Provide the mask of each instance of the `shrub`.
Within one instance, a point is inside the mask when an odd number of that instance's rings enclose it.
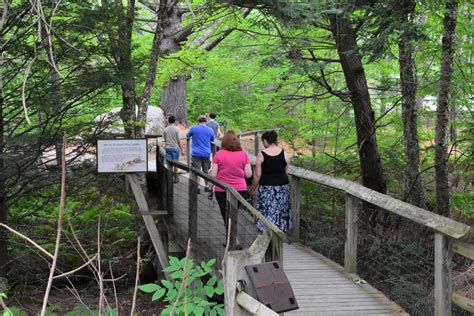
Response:
[[[162,270],[170,274],[172,281],[162,280],[161,285],[157,284],[146,284],[139,287],[141,291],[152,294],[152,302],[164,298],[163,301],[167,303],[161,315],[170,315],[174,305],[176,315],[208,315],[213,316],[220,315],[224,315],[224,305],[207,300],[217,295],[222,295],[224,291],[223,280],[212,274],[211,268],[215,263],[217,259],[212,259],[206,262],[196,265],[192,259],[184,258],[180,260],[175,257],[170,257],[170,266]]]

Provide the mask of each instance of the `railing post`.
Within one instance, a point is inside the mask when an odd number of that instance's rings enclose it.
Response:
[[[189,237],[193,242],[197,240],[197,231],[198,209],[198,181],[197,174],[193,170],[189,170],[189,188],[188,192],[189,196],[188,197],[189,202],[188,207],[188,227]]]
[[[234,250],[236,247],[236,240],[238,232],[238,201],[230,191],[226,191],[227,207],[227,212],[228,216],[227,220],[228,222],[230,218],[231,224],[229,243],[229,250]]]
[[[299,240],[300,232],[300,206],[301,184],[301,178],[292,175],[291,180],[291,214],[293,225],[293,229],[291,235],[292,240],[296,242]]]
[[[257,132],[259,131],[255,132],[254,144],[255,156],[257,156],[259,152],[259,132]]]
[[[187,165],[190,166],[191,166],[191,140],[192,139],[188,138],[186,140],[186,157]]]
[[[166,172],[166,203],[168,215],[168,222],[170,225],[174,225],[174,188],[173,183],[174,185],[174,179],[173,166],[170,166],[170,167]]]
[[[166,189],[164,185],[166,180],[165,175],[166,170],[164,166],[165,161],[159,153],[159,145],[157,142],[156,149],[156,158],[155,162],[156,174],[156,192],[152,193],[156,195],[156,208],[161,210],[166,209],[166,201],[165,199]]]
[[[346,193],[345,218],[346,238],[344,250],[344,268],[347,273],[357,273],[357,248],[358,226],[358,211],[360,207],[360,201],[355,197]]]
[[[270,244],[265,255],[265,261],[279,261],[281,266],[283,266],[283,243],[281,239],[274,233],[270,231],[271,237],[271,239]]]
[[[452,285],[451,283],[452,269],[452,254],[453,256],[452,242],[449,237],[443,235],[435,232],[435,256],[434,287],[434,312],[435,316],[451,316]]]

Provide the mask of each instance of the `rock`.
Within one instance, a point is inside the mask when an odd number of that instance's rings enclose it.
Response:
[[[106,113],[101,114],[94,119],[94,123],[99,127],[101,133],[111,134],[116,135],[122,135],[124,132],[123,123],[120,117],[121,108],[115,108],[110,111]],[[164,115],[162,109],[158,107],[154,106],[149,106],[147,112],[147,120],[145,130],[145,135],[162,135],[164,128]]]

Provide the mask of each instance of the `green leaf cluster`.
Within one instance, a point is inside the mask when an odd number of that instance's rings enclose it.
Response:
[[[218,279],[216,275],[212,275],[211,267],[215,264],[216,258],[199,264],[195,263],[193,259],[184,258],[180,259],[170,256],[169,261],[171,265],[162,271],[170,274],[172,281],[162,280],[160,284],[147,284],[139,286],[140,290],[146,293],[152,294],[152,301],[161,300],[167,303],[161,315],[169,315],[174,308],[175,315],[211,315],[215,316],[220,315],[224,315],[224,305],[208,300],[217,295],[222,295],[224,291],[223,280]]]

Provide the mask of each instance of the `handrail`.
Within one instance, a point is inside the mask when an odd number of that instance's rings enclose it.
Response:
[[[474,236],[474,231],[470,226],[415,206],[400,200],[365,187],[360,184],[347,180],[341,179],[311,171],[298,167],[290,166],[289,170],[289,174],[313,182],[329,187],[343,191],[365,202],[372,204],[392,213],[396,214],[411,221],[431,229],[432,230],[458,240],[471,240]]]
[[[268,131],[274,130],[278,131],[279,129],[280,128],[275,128],[273,129],[266,129],[258,130],[248,131],[238,134],[238,135],[242,137],[255,134],[258,133],[262,133]]]

